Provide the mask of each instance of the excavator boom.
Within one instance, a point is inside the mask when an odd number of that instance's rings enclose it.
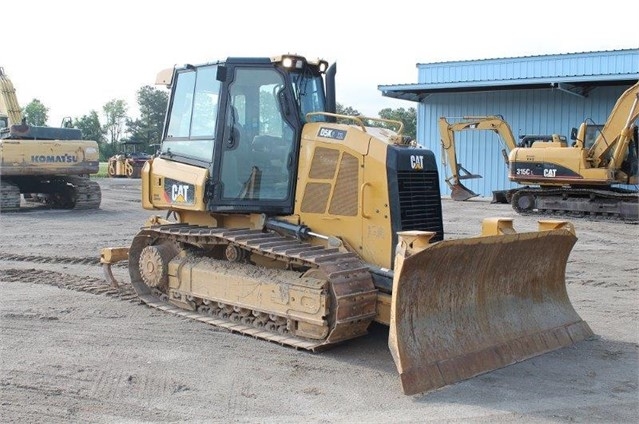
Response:
[[[8,123],[7,127],[21,123],[23,118],[21,109],[17,100],[15,89],[12,82],[5,73],[3,68],[0,66],[0,114],[5,114],[8,118]]]
[[[631,136],[632,127],[639,116],[639,83],[637,83],[622,94],[617,101],[610,114],[603,128],[599,133],[597,138],[592,146],[586,154],[593,162],[594,167],[598,167],[612,149],[614,150],[613,161],[611,165],[614,169],[618,169],[621,163],[621,155],[626,152]]]

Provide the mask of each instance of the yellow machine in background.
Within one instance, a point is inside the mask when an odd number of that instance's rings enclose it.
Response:
[[[157,156],[148,161],[142,172],[142,204],[145,209],[161,211],[173,221],[153,216],[127,247],[102,249],[101,257],[106,277],[116,286],[110,265],[127,258],[131,283],[142,301],[151,307],[288,346],[316,351],[364,335],[373,321],[389,326],[389,345],[406,394],[425,392],[574,343],[593,334],[571,305],[565,286],[565,266],[576,239],[573,226],[564,221],[542,221],[538,231],[517,233],[510,219],[495,218],[484,221],[480,237],[445,240],[437,166],[432,152],[403,137],[400,122],[335,114],[335,66],[291,54],[273,58],[231,58],[218,62],[167,70],[158,75],[158,82],[172,89],[161,148]],[[393,131],[374,126],[381,121]]]
[[[137,178],[141,178],[141,171],[144,165],[151,157],[149,154],[136,151],[136,147],[141,146],[139,142],[128,141],[120,143],[123,147],[124,151],[109,158],[107,166],[107,173],[109,177],[114,178],[118,177]]]
[[[455,133],[470,130],[485,130],[492,131],[498,134],[503,145],[502,153],[507,169],[508,163],[508,153],[518,147],[529,147],[537,142],[550,143],[545,146],[567,146],[565,137],[556,134],[548,135],[527,135],[520,137],[521,141],[517,142],[508,123],[500,116],[466,116],[454,122],[448,122],[453,118],[439,117],[439,129],[443,155],[443,166],[450,166],[451,176],[444,180],[451,190],[451,198],[456,201],[464,201],[478,195],[463,185],[460,181],[465,179],[482,178],[481,175],[471,173],[460,164],[457,160]],[[493,203],[510,203],[510,198],[515,190],[493,191]]]
[[[534,143],[531,148],[514,148],[509,155],[509,179],[523,185],[531,185],[517,190],[512,197],[513,208],[520,213],[549,212],[565,212],[575,215],[604,215],[632,221],[639,220],[639,191],[616,187],[620,185],[637,185],[639,180],[637,122],[639,114],[639,82],[620,95],[604,126],[583,123],[572,135],[573,145],[569,147]]]
[[[24,123],[13,85],[1,67],[0,70],[0,211],[5,212],[20,209],[21,192],[27,199],[41,201],[54,208],[75,209],[92,209],[99,208],[101,200],[101,190],[97,183],[90,180],[89,175],[97,173],[99,168],[99,155],[97,141],[82,140],[81,130],[71,128],[60,128],[31,126]]]

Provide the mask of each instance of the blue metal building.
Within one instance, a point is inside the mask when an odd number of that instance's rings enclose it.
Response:
[[[603,124],[619,96],[639,79],[639,49],[618,50],[508,58],[417,64],[419,83],[411,84],[377,86],[384,96],[417,102],[417,141],[437,154],[442,151],[437,124],[439,117],[446,117],[453,122],[455,117],[488,115],[501,115],[510,126],[515,137],[526,135],[559,134],[569,138],[571,129],[586,120]],[[501,153],[502,144],[498,135],[488,131],[463,131],[456,134],[458,163],[475,174],[480,174],[484,178],[464,180],[464,185],[481,196],[492,197],[492,191],[517,187],[507,179],[507,168]],[[444,180],[451,173],[439,160],[440,184],[443,196],[450,192]]]

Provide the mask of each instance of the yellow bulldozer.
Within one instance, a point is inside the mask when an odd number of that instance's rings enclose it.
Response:
[[[28,125],[23,118],[13,85],[4,70],[0,67],[0,211],[4,212],[20,210],[21,195],[28,200],[42,202],[50,207],[64,209],[98,209],[102,200],[100,186],[89,178],[91,174],[97,174],[99,170],[99,154],[97,141],[83,140],[80,129],[64,127],[60,128]]]
[[[292,54],[269,58],[235,58],[199,65],[188,65],[160,72],[157,82],[171,89],[162,143],[158,154],[146,163],[142,172],[142,207],[166,213],[165,218],[152,215],[128,246],[102,248],[101,258],[106,278],[117,287],[111,265],[127,259],[130,282],[141,300],[151,307],[251,336],[297,348],[318,351],[365,334],[374,321],[389,327],[389,345],[405,394],[424,393],[574,343],[593,334],[574,309],[565,290],[565,268],[576,237],[570,222],[554,220],[540,221],[538,231],[516,233],[512,220],[496,217],[483,222],[480,236],[463,239],[445,239],[435,154],[402,135],[402,122],[335,114],[335,65]]]

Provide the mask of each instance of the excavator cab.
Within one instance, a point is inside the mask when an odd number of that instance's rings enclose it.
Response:
[[[590,124],[585,122],[580,125],[580,128],[572,128],[571,133],[571,140],[573,140],[573,146],[582,147],[587,150],[591,148],[594,144],[597,138],[601,133],[605,125],[594,124]]]

